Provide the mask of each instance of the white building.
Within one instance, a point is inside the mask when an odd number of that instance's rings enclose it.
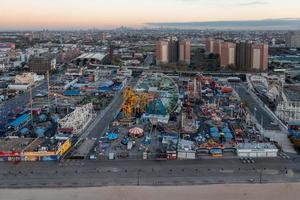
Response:
[[[287,123],[288,121],[292,120],[296,120],[300,119],[300,86],[296,85],[292,85],[294,86],[285,86],[283,90],[282,96],[282,100],[277,107],[276,111],[276,115],[282,120]]]
[[[237,155],[240,157],[262,158],[273,157],[277,157],[278,150],[275,145],[274,145],[270,143],[254,143],[256,144],[248,143],[241,143],[243,144],[238,144],[237,151]]]
[[[35,73],[24,73],[20,75],[16,75],[15,78],[15,83],[18,84],[35,84],[33,83],[38,82],[44,80],[44,75],[38,75]]]

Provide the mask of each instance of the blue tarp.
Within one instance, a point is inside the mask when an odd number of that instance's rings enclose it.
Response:
[[[29,133],[29,129],[27,128],[22,128],[20,131],[21,135],[23,136],[28,134]]]
[[[289,128],[288,130],[288,134],[291,136],[298,138],[300,138],[300,131],[299,131]]]
[[[219,129],[215,127],[213,128],[211,128],[210,131],[211,136],[215,139],[221,138],[220,137]]]
[[[44,137],[46,130],[46,128],[42,127],[37,127],[35,130],[36,136],[39,137]]]
[[[226,139],[232,139],[233,137],[233,136],[229,128],[224,128],[223,131],[224,135]]]
[[[105,86],[101,86],[103,87],[99,87],[98,90],[100,92],[106,92],[111,91],[111,87]]]
[[[30,114],[24,114],[22,115],[14,120],[14,121],[10,123],[10,126],[17,127],[18,127],[30,119]]]
[[[115,133],[108,133],[108,139],[111,140],[115,140],[119,138],[119,135]]]
[[[46,122],[48,117],[46,116],[48,115],[42,114],[38,116],[39,123],[40,122]]]
[[[80,94],[80,90],[68,90],[64,91],[64,96],[79,96]]]

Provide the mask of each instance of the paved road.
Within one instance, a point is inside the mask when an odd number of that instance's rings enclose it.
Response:
[[[86,157],[94,146],[97,138],[98,139],[104,133],[109,125],[113,120],[118,113],[122,105],[123,101],[123,99],[121,93],[117,93],[110,105],[103,111],[97,114],[96,118],[93,121],[80,137],[80,140],[84,140],[80,144],[79,148],[71,154],[74,156],[81,156]]]
[[[75,187],[98,186],[139,185],[192,185],[230,183],[266,183],[289,182],[300,182],[300,160],[286,160],[279,158],[273,159],[269,159],[257,160],[255,164],[243,164],[237,159],[222,159],[218,160],[214,159],[200,160],[176,161],[68,161],[59,163],[53,162],[32,162],[15,164],[6,162],[0,163],[0,187],[20,188],[33,187]]]
[[[118,92],[110,104],[105,110],[98,114],[94,120],[84,133],[82,134],[80,138],[84,140],[80,145],[81,145],[77,151],[75,151],[73,155],[86,157],[94,146],[96,139],[97,139],[101,136],[103,136],[110,123],[113,121],[119,112],[122,106],[123,102],[123,97],[121,92]],[[134,78],[136,79],[132,79],[129,83],[129,87],[130,86],[134,87],[137,82],[138,78]]]
[[[106,111],[106,112],[102,115],[97,116],[96,123],[91,128],[91,130],[86,133],[88,138],[92,139],[93,138],[98,138],[113,120],[119,112],[122,106],[123,102],[123,98],[122,93],[118,93],[114,98],[114,99],[110,107]],[[129,82],[129,86],[135,86],[137,79],[133,79]]]
[[[242,83],[238,83],[240,84],[236,84],[232,85],[243,101],[246,101],[248,104],[249,109],[256,119],[262,126],[263,124],[263,128],[267,130],[280,130],[280,128],[278,125],[274,124],[274,121],[276,121],[271,114],[267,112],[263,105],[260,103],[250,94]]]

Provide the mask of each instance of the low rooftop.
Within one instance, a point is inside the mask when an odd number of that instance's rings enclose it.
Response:
[[[27,147],[33,140],[32,138],[0,138],[0,151],[8,152],[13,151],[21,151]]]
[[[284,89],[284,93],[290,102],[291,101],[300,101],[300,86],[296,85],[292,85],[294,86],[285,86]]]

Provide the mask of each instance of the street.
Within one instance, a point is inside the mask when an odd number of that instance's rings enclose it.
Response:
[[[300,181],[300,160],[289,160],[281,158],[257,159],[255,164],[244,164],[238,159],[211,159],[176,161],[90,161],[86,160],[82,161],[44,162],[30,162],[14,164],[15,163],[0,163],[1,172],[0,175],[0,187],[4,188],[8,187],[13,188],[48,187],[71,187],[104,186],[119,186],[126,185],[130,186],[137,185],[161,186],[168,185],[191,185],[241,183],[269,183],[296,182]]]
[[[111,122],[113,121],[121,109],[123,102],[122,92],[117,92],[114,97],[114,98],[111,103],[110,103],[106,109],[97,114],[96,118],[93,121],[80,137],[83,141],[80,145],[78,149],[78,150],[73,153],[73,156],[79,156],[86,157],[94,146],[97,139],[104,135],[106,130]],[[129,86],[134,87],[138,79],[136,77],[135,79],[131,79],[128,84]]]
[[[280,130],[280,129],[277,123],[276,125],[274,122],[275,121],[272,115],[265,110],[264,105],[263,105],[260,103],[250,94],[242,83],[234,83],[236,84],[232,84],[232,85],[241,98],[243,100],[241,101],[247,102],[247,105],[249,109],[256,119],[258,123],[260,123],[264,129],[269,130]]]

